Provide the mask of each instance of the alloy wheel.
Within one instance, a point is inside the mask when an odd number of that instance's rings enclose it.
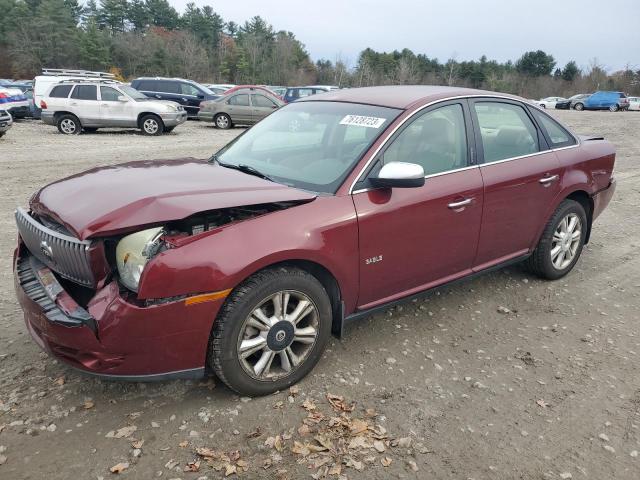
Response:
[[[143,128],[146,133],[152,135],[156,134],[158,132],[159,128],[158,122],[154,119],[148,118],[143,123]]]
[[[224,129],[228,128],[229,124],[229,118],[224,115],[219,115],[216,119],[216,124],[219,128]]]
[[[77,126],[75,122],[73,120],[66,118],[67,119],[63,119],[60,123],[60,129],[66,134],[73,134],[76,132]]]
[[[308,296],[298,291],[284,290],[276,293],[261,301],[245,320],[240,330],[237,346],[238,358],[245,372],[255,380],[272,381],[289,375],[303,364],[313,349],[319,332],[319,312],[317,307]]]
[[[562,270],[568,267],[575,257],[582,240],[582,223],[578,215],[574,213],[570,213],[562,219],[557,226],[552,238],[552,243],[550,253],[552,265],[558,270]]]

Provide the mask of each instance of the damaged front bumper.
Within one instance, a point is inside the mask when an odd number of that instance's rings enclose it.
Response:
[[[45,351],[66,363],[85,372],[109,378],[137,381],[160,380],[172,378],[201,378],[205,373],[207,347],[212,324],[224,299],[195,303],[178,300],[142,307],[129,302],[121,295],[117,282],[113,281],[98,289],[85,308],[79,305],[63,287],[51,270],[36,259],[22,244],[14,254],[14,280],[17,298],[23,310],[27,328],[36,343]]]

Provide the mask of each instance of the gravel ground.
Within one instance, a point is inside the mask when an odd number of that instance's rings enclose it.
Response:
[[[518,267],[501,270],[392,309],[352,326],[343,340],[334,340],[314,372],[293,390],[258,399],[240,398],[216,381],[149,384],[109,383],[85,376],[44,355],[28,336],[13,291],[10,259],[16,235],[12,214],[16,205],[25,205],[36,187],[90,167],[138,159],[205,157],[235,136],[240,130],[224,132],[190,121],[167,136],[150,138],[131,132],[102,132],[67,138],[39,122],[19,121],[0,143],[1,195],[0,278],[0,479],[95,479],[115,477],[112,467],[125,478],[210,479],[237,475],[242,478],[326,478],[588,479],[640,479],[640,315],[640,136],[640,112],[551,112],[579,133],[604,135],[617,146],[618,193],[594,227],[592,238],[573,273],[558,282],[539,281]]]

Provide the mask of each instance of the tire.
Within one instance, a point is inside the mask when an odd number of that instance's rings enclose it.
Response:
[[[83,127],[83,131],[86,133],[93,133],[97,131],[99,129],[96,127]]]
[[[613,112],[617,112],[619,110],[619,106],[616,104],[614,104],[609,107],[609,111]]]
[[[157,115],[151,114],[147,114],[140,119],[140,129],[144,135],[153,136],[158,136],[164,134],[164,125],[161,119]]]
[[[225,130],[225,129],[229,129],[233,126],[231,118],[227,114],[221,113],[222,114],[217,114],[214,118],[214,123],[217,128]]]
[[[58,131],[63,134],[68,135],[76,135],[80,133],[82,129],[81,123],[78,118],[73,115],[69,114],[63,114],[58,117],[57,124]]]
[[[330,336],[332,320],[332,309],[328,294],[322,285],[315,277],[303,270],[292,267],[277,267],[258,272],[235,289],[227,299],[215,321],[210,340],[208,356],[208,365],[229,388],[243,395],[260,396],[282,390],[299,381],[309,373],[320,359]],[[280,298],[280,304],[287,304],[287,316],[291,317],[300,308],[301,312],[296,323],[278,314],[274,297]],[[247,354],[243,360],[240,355],[240,350],[245,342]],[[262,315],[257,317],[252,313],[259,310]],[[290,295],[285,301],[284,294]]]
[[[574,106],[574,108],[575,110],[580,111],[584,110],[584,104],[582,103],[576,103]]]
[[[3,131],[1,132],[0,133],[0,138],[1,138],[7,133]]]
[[[174,130],[175,126],[171,126],[173,127],[164,127],[164,133],[170,133]]]
[[[566,198],[558,207],[546,225],[537,247],[526,262],[528,269],[533,273],[542,278],[553,280],[561,278],[571,271],[577,262],[584,246],[588,224],[586,212],[581,204]],[[562,224],[565,220],[569,222],[565,231],[574,234],[573,239],[562,240]],[[570,230],[571,222],[574,218],[579,222],[576,229]],[[561,249],[558,254],[554,255],[555,248]],[[579,228],[579,235],[575,235]]]
[[[542,109],[546,109],[546,105],[542,104],[540,104],[540,106]]]

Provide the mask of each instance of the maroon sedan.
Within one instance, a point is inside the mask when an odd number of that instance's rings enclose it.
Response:
[[[378,87],[335,91],[289,104],[232,141],[209,160],[188,159],[131,163],[94,169],[48,185],[34,195],[28,210],[19,208],[16,213],[20,241],[14,258],[16,289],[30,334],[42,348],[78,369],[108,377],[137,380],[201,376],[210,370],[237,392],[255,396],[282,389],[304,377],[320,359],[331,333],[340,334],[345,323],[437,286],[521,260],[537,275],[552,280],[565,276],[576,264],[595,220],[609,202],[614,192],[614,148],[601,138],[578,137],[547,114],[517,97],[475,90],[426,86],[422,87]]]

